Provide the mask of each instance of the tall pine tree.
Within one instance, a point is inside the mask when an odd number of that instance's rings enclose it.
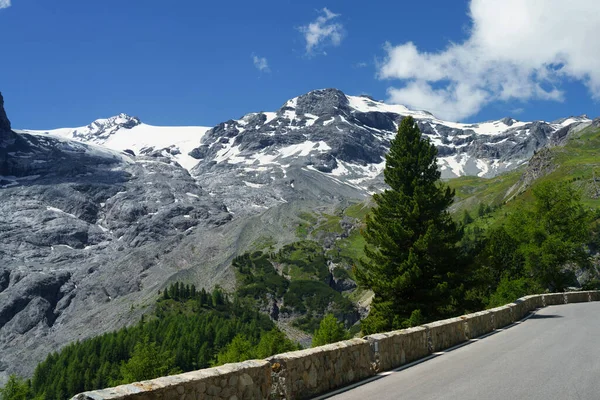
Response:
[[[421,133],[413,118],[407,117],[401,121],[396,137],[392,140],[390,150],[386,157],[384,177],[389,189],[373,196],[376,206],[368,216],[363,234],[366,241],[365,252],[367,259],[361,260],[356,270],[359,282],[375,294],[369,315],[362,323],[363,332],[370,333],[413,326],[426,321],[445,317],[458,312],[458,300],[461,289],[461,270],[457,244],[460,234],[448,211],[454,197],[454,191],[441,183],[436,159],[437,149]]]

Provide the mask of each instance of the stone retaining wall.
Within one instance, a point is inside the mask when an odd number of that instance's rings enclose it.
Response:
[[[468,340],[465,330],[465,321],[459,317],[434,322],[429,324],[423,325],[428,331],[429,349],[431,353],[437,352],[457,345]]]
[[[73,400],[197,400],[289,399],[305,399],[326,393],[372,376],[379,372],[396,368],[504,327],[522,318],[530,312],[543,306],[590,301],[600,301],[600,291],[547,294],[527,296],[505,306],[432,323],[409,329],[366,336],[362,339],[353,339],[315,348],[277,355],[261,361],[256,360],[233,364],[100,390],[78,394]]]
[[[374,368],[376,372],[384,371],[393,369],[422,358],[429,355],[428,336],[428,330],[424,327],[416,327],[403,330],[371,335],[364,338],[370,343],[373,356]]]
[[[475,313],[469,314],[462,317],[464,320],[467,328],[466,333],[467,339],[475,338],[491,332],[494,330],[494,313],[491,311],[483,311]]]
[[[587,292],[569,292],[565,293],[566,299],[567,299],[567,303],[571,303],[586,302],[590,301],[589,296],[590,292],[585,291]]]
[[[353,339],[309,349],[281,354],[269,358],[273,373],[273,384],[272,397],[280,399],[307,399],[366,378],[375,374],[372,362],[371,348],[369,341],[362,339]]]
[[[543,297],[544,305],[547,306],[552,305],[565,304],[565,297],[564,293],[556,293],[552,294],[546,294],[542,295]]]
[[[139,382],[107,389],[82,393],[72,399],[77,400],[120,400],[124,399],[147,400],[162,399],[160,400],[224,399],[228,400],[267,399],[271,390],[271,364],[266,361],[251,360],[239,363],[223,365],[219,367],[201,370]]]
[[[494,329],[502,328],[511,324],[515,321],[513,314],[513,307],[510,305],[506,305],[504,306],[495,308],[488,310],[493,313],[494,323]]]

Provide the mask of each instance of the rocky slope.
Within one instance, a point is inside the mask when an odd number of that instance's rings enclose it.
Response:
[[[115,328],[138,318],[141,310],[131,310],[131,305],[141,303],[182,267],[173,264],[170,254],[194,231],[206,231],[226,223],[231,217],[224,205],[208,195],[188,173],[169,158],[154,154],[136,157],[97,146],[45,135],[13,133],[0,101],[0,373],[17,372],[27,374],[50,351],[68,342]]]

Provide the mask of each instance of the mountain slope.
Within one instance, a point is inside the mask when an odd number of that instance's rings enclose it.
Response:
[[[185,170],[168,158],[157,156],[133,156],[95,145],[39,134],[18,134],[12,131],[0,99],[0,376],[10,372],[18,372],[26,376],[45,355],[71,341],[101,333],[124,325],[138,319],[143,310],[130,308],[134,303],[143,304],[181,267],[172,261],[178,257],[171,255],[190,234],[217,228],[231,218],[224,205],[209,196]]]
[[[518,197],[529,197],[530,189],[545,180],[566,181],[582,192],[582,201],[589,206],[597,207],[600,194],[600,117],[587,124],[582,125],[572,130],[569,136],[558,145],[540,149],[526,164],[514,171],[488,179],[473,177],[463,177],[449,181],[451,186],[457,190],[457,198],[454,208],[470,210],[482,203],[493,205],[498,205]]]
[[[307,212],[320,214],[328,225],[328,216],[384,187],[381,173],[389,143],[401,118],[411,114],[440,151],[440,167],[445,177],[460,175],[492,176],[526,163],[531,155],[548,145],[559,144],[592,121],[582,117],[553,122],[520,122],[510,119],[468,125],[441,121],[428,113],[377,102],[367,97],[348,96],[335,89],[317,90],[288,101],[276,112],[254,113],[210,127],[152,127],[124,114],[95,122],[86,127],[43,131],[13,131],[0,103],[0,333],[0,377],[14,371],[26,375],[49,352],[73,340],[88,337],[137,321],[168,281],[185,280],[207,289],[219,283],[230,289],[236,284],[230,262],[234,257],[268,244],[275,249],[304,237]],[[341,236],[317,229],[310,236],[321,239],[342,258],[356,250],[355,235],[345,242]]]

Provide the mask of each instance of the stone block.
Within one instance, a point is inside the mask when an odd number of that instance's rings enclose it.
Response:
[[[468,340],[465,330],[465,321],[459,317],[434,322],[422,326],[428,330],[429,349],[431,353],[436,352],[455,346]]]
[[[553,293],[551,294],[543,294],[543,301],[545,306],[556,305],[561,304],[565,304],[565,298],[564,293]]]
[[[371,362],[372,358],[370,345],[368,341],[363,339],[353,339],[309,349],[286,353],[273,356],[267,359],[272,366],[272,379],[273,385],[270,398],[283,399],[307,399],[336,389],[366,378],[374,374],[375,370]]]
[[[495,308],[488,310],[493,313],[494,329],[503,328],[511,324],[515,321],[513,314],[513,309],[509,304],[504,306]]]
[[[513,317],[516,322],[522,319],[532,310],[530,302],[528,302],[526,298],[521,298],[508,305],[513,308]]]
[[[529,295],[531,296],[526,296],[522,298],[527,304],[527,309],[530,311],[534,311],[535,309],[544,307],[542,295]]]
[[[493,313],[490,311],[482,311],[476,313],[468,314],[461,317],[466,323],[466,335],[468,339],[475,338],[491,332],[494,330],[493,317]]]
[[[582,292],[569,292],[565,293],[567,303],[571,303],[588,302],[589,300],[589,293],[586,291]]]
[[[377,372],[390,370],[419,359],[425,357],[429,354],[427,332],[426,327],[417,327],[408,329],[379,334],[370,335],[364,338],[370,343],[373,356],[373,362]]]

